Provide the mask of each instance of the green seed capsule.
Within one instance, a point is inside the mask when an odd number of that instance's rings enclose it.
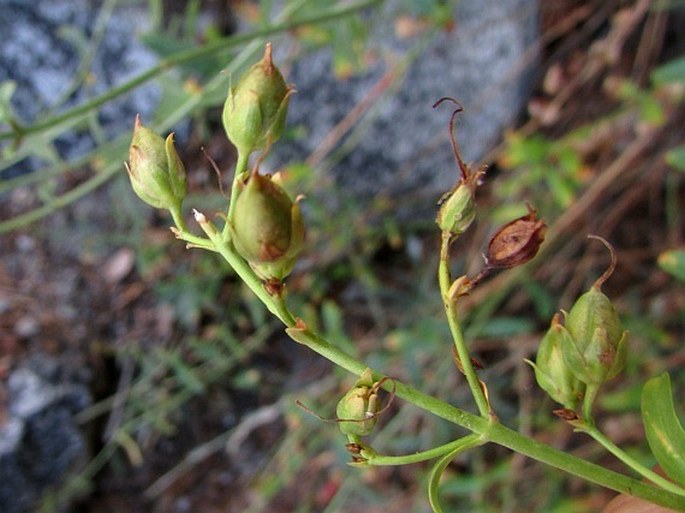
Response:
[[[289,96],[294,90],[286,84],[281,73],[271,60],[271,46],[269,42],[265,49],[264,57],[245,72],[235,87],[229,89],[222,116],[223,124],[228,138],[236,147],[241,155],[247,156],[254,150],[266,148],[280,138],[284,128]]]
[[[373,381],[372,374],[370,369],[366,369],[361,375],[353,387],[347,392],[339,402],[336,409],[336,416],[340,419],[339,426],[342,433],[348,435],[365,436],[371,433],[376,423],[377,419],[376,415],[380,409],[380,401]]]
[[[259,174],[255,169],[249,178],[247,183],[237,197],[230,229],[233,242],[237,251],[253,268],[263,280],[283,280],[292,270],[303,245],[304,235],[304,227],[298,203],[292,201],[284,189],[269,177]]]
[[[186,194],[186,173],[185,168],[176,151],[173,142],[173,134],[169,135],[166,140],[150,129],[143,126],[138,116],[136,118],[132,140],[129,150],[129,162],[126,168],[134,191],[139,198],[155,208],[176,209],[180,210],[181,204]]]
[[[599,285],[594,285],[588,292],[579,297],[568,314],[566,321],[566,327],[573,343],[565,347],[564,358],[569,367],[579,379],[585,383],[598,385],[620,373],[625,364],[626,352],[626,339],[627,333],[623,328],[614,307],[608,297],[602,293]]]
[[[591,235],[590,238],[601,241],[609,250],[611,257],[611,264],[602,276],[598,278],[589,291],[581,296],[572,307],[567,317],[567,328],[574,342],[573,346],[564,352],[564,358],[577,377],[589,385],[597,386],[619,374],[625,365],[627,332],[623,328],[617,313],[609,298],[601,290],[601,286],[611,276],[616,265],[616,254],[610,243],[598,236]]]

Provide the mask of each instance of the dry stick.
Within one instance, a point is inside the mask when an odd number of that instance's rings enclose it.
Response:
[[[653,68],[649,63],[655,63],[664,45],[668,19],[669,15],[668,10],[653,9],[647,18],[641,39],[638,45],[633,64],[633,68],[632,77],[635,82],[642,85],[649,82],[649,70]]]

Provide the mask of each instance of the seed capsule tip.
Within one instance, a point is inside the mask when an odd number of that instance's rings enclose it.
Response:
[[[603,284],[610,278],[614,271],[616,267],[617,263],[617,258],[615,250],[612,244],[602,237],[594,234],[591,234],[587,236],[590,239],[598,240],[609,250],[610,254],[610,262],[609,266],[605,271],[593,284],[593,288],[600,289]]]

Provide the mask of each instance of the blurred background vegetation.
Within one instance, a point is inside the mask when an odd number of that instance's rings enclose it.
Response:
[[[130,191],[122,168],[131,134],[113,140],[100,139],[94,150],[75,161],[63,161],[52,153],[44,170],[0,180],[1,287],[17,291],[9,262],[23,270],[21,288],[26,298],[0,313],[4,368],[10,368],[35,351],[45,351],[91,369],[94,403],[76,418],[89,438],[92,457],[46,495],[39,511],[57,511],[65,505],[82,512],[420,512],[429,511],[425,491],[428,465],[361,469],[348,467],[344,441],[335,424],[322,422],[294,404],[298,399],[324,417],[332,417],[337,400],[352,378],[294,345],[222,262],[210,254],[185,250],[168,232],[169,220],[140,203]],[[527,112],[483,161],[491,166],[480,192],[478,225],[458,244],[461,267],[477,271],[488,234],[531,202],[551,227],[542,254],[522,270],[500,274],[480,286],[466,301],[466,333],[501,421],[547,443],[620,471],[622,466],[589,439],[577,435],[550,413],[555,406],[537,386],[524,358],[531,358],[555,311],[569,306],[605,269],[609,258],[601,245],[587,242],[587,234],[600,234],[617,247],[619,266],[605,287],[631,333],[627,370],[607,386],[598,406],[598,422],[611,438],[643,462],[651,462],[638,414],[642,382],[663,370],[670,371],[681,410],[685,393],[685,294],[684,204],[685,200],[685,70],[682,1],[541,1],[541,64]],[[401,224],[389,214],[393,204],[347,202],[332,219],[303,162],[288,167],[293,188],[308,191],[308,247],[303,262],[288,282],[291,308],[333,341],[371,365],[450,402],[471,408],[466,386],[456,370],[435,277],[439,239],[430,219]],[[337,2],[163,2],[148,1],[152,25],[142,41],[168,62],[142,78],[158,83],[164,92],[152,125],[162,132],[184,126],[186,145],[178,147],[189,170],[190,196],[186,204],[217,212],[225,202],[202,148],[226,171],[235,158],[219,124],[228,73],[237,74],[258,55],[267,33],[276,45],[290,18],[274,19],[274,12],[288,13],[296,3],[298,18],[329,14],[340,8]],[[457,512],[597,512],[613,495],[492,445],[459,457],[447,470],[442,490],[447,510]],[[23,126],[10,108],[11,83],[0,84],[0,132],[3,170],[44,149],[60,132],[75,127],[98,134],[92,118],[106,97]],[[372,438],[373,447],[386,454],[408,453],[449,441],[459,433],[451,426],[395,401]],[[332,45],[338,76],[362,66],[368,26],[353,11],[346,16],[288,31],[305,45]],[[407,2],[409,19],[444,31],[452,9],[450,1]],[[51,303],[65,278],[79,282],[78,321],[68,324],[51,315]],[[41,325],[41,336],[15,329],[28,314]],[[225,36],[238,22],[244,28],[238,37]],[[199,15],[206,9],[219,14],[209,20]],[[136,81],[111,94],[126,94]],[[341,32],[355,44],[340,45]]]

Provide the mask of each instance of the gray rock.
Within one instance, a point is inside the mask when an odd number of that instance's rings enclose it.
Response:
[[[70,31],[87,39],[92,39],[100,3],[87,0],[0,0],[0,33],[2,37],[0,48],[0,82],[10,80],[17,84],[11,103],[13,109],[24,124],[30,124],[47,112],[59,112],[80,104],[121,84],[155,64],[156,57],[140,43],[136,36],[146,18],[145,6],[122,6],[115,9],[95,52],[90,70],[95,79],[70,90],[81,59],[78,48],[66,35]],[[110,138],[125,131],[130,131],[135,114],[150,115],[155,109],[161,93],[158,87],[148,83],[130,94],[104,105],[99,111],[97,119],[106,138]],[[76,134],[72,131],[57,138],[54,145],[61,157],[70,159],[81,155],[94,147],[94,139],[87,133]],[[30,163],[24,162],[2,176],[10,176],[40,165],[36,158]],[[88,49],[92,49],[92,42],[87,42]]]
[[[332,203],[345,194],[365,197],[382,194],[395,198],[407,197],[420,202],[433,201],[453,186],[457,177],[457,170],[448,138],[448,122],[453,107],[451,103],[434,110],[431,105],[443,96],[452,96],[460,101],[465,110],[457,119],[457,136],[465,161],[478,161],[497,142],[502,132],[520,114],[529,94],[537,37],[537,0],[463,0],[458,3],[454,17],[456,25],[452,32],[440,31],[411,63],[398,90],[373,107],[376,111],[373,121],[350,153],[330,170],[339,187],[328,200]],[[330,50],[322,50],[298,60],[286,80],[295,84],[298,93],[292,96],[288,117],[288,126],[302,128],[306,135],[293,142],[279,141],[272,149],[273,155],[267,165],[273,169],[287,162],[306,159],[331,131],[369,92],[388,70],[389,55],[396,63],[418,48],[418,41],[413,39],[401,40],[393,36],[392,15],[402,2],[390,1],[374,30],[371,45],[382,59],[364,75],[338,81],[332,78]]]
[[[49,486],[59,483],[76,463],[85,460],[86,450],[84,439],[72,419],[73,414],[85,408],[90,402],[90,394],[85,386],[69,380],[56,361],[44,356],[35,356],[24,366],[12,372],[6,382],[8,399],[6,420],[0,427],[0,510],[4,513],[25,513],[31,511],[44,490]]]

